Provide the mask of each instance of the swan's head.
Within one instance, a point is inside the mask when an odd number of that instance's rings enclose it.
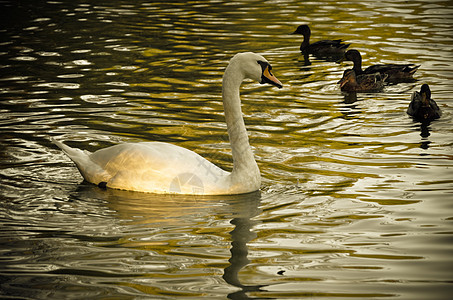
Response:
[[[268,83],[273,85],[279,88],[282,88],[282,83],[275,77],[271,71],[272,67],[268,61],[262,56],[251,52],[242,53],[236,54],[233,58],[230,63],[231,64],[232,62],[237,63],[244,73],[245,77],[255,80],[262,84]]]

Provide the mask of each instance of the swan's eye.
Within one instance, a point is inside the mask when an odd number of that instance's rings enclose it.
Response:
[[[269,71],[269,73],[272,68],[272,66],[267,62],[261,61],[257,61],[257,63],[261,66],[262,70],[263,73],[265,69],[268,68]]]

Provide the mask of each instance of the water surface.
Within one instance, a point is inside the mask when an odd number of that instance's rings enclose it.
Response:
[[[88,1],[4,1],[0,46],[0,252],[0,296],[28,299],[158,298],[265,299],[447,299],[452,292],[453,152],[452,107],[453,79],[453,7],[450,1],[317,1],[192,1],[181,3],[135,1],[110,1],[104,4]],[[243,111],[252,146],[263,177],[261,192],[229,197],[165,196],[100,189],[84,182],[73,163],[50,142],[50,136],[91,151],[119,143],[152,140],[170,142],[192,149],[229,171],[232,164],[221,99],[221,78],[229,58],[241,51],[253,51],[266,56],[284,87],[280,90],[248,81],[242,85]],[[415,76],[418,81],[389,86],[381,93],[348,95],[341,93],[336,83],[351,64],[325,61],[312,57],[306,62],[298,50],[303,37],[288,34],[303,22],[312,26],[312,40],[342,38],[362,53],[364,64],[408,62],[421,65]],[[412,92],[429,83],[434,97],[443,112],[442,118],[425,125],[415,122],[405,114]]]

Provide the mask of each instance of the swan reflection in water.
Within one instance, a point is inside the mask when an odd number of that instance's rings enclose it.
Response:
[[[167,255],[172,252],[167,243],[160,244],[163,246],[158,246],[149,239],[149,228],[154,232],[160,228],[185,228],[192,227],[197,230],[201,227],[208,226],[214,215],[216,219],[231,219],[229,223],[236,227],[229,233],[231,237],[231,255],[228,266],[224,270],[223,279],[230,285],[240,289],[227,295],[229,299],[252,299],[246,293],[253,292],[259,292],[264,285],[248,285],[241,282],[239,274],[240,270],[249,264],[247,243],[257,237],[256,233],[252,231],[253,226],[258,222],[252,218],[260,214],[261,210],[259,206],[261,199],[260,191],[240,195],[212,196],[159,195],[110,189],[104,190],[87,183],[79,186],[72,198],[79,199],[85,199],[90,203],[104,201],[110,212],[114,213],[118,223],[116,227],[121,230],[124,226],[137,228],[133,232],[141,236],[123,236],[128,234],[115,233],[122,236],[121,241],[121,247],[127,247],[149,249],[151,244],[154,251],[160,255]],[[223,226],[209,230],[224,230]],[[114,224],[108,225],[113,228]],[[141,238],[142,234],[145,238]]]
[[[240,199],[231,205],[234,214],[233,219],[229,222],[236,227],[230,232],[232,242],[231,243],[231,258],[229,259],[230,265],[224,269],[223,279],[229,284],[240,288],[240,290],[229,294],[228,299],[255,299],[247,295],[247,292],[260,292],[265,285],[246,285],[241,282],[239,278],[239,273],[241,269],[249,264],[247,243],[257,237],[256,233],[252,231],[253,226],[258,222],[251,219],[261,213],[259,206],[261,198],[260,192],[255,192],[248,195],[242,199]],[[267,298],[259,297],[259,299],[274,299],[272,298]]]

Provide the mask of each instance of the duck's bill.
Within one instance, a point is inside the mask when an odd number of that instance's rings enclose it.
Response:
[[[339,84],[340,84],[340,88],[342,88],[347,82],[348,81],[343,78],[341,79],[336,83]]]
[[[261,84],[268,83],[275,86],[279,88],[281,88],[283,87],[281,82],[270,72],[269,65],[268,67],[267,65],[262,74],[262,77]]]

